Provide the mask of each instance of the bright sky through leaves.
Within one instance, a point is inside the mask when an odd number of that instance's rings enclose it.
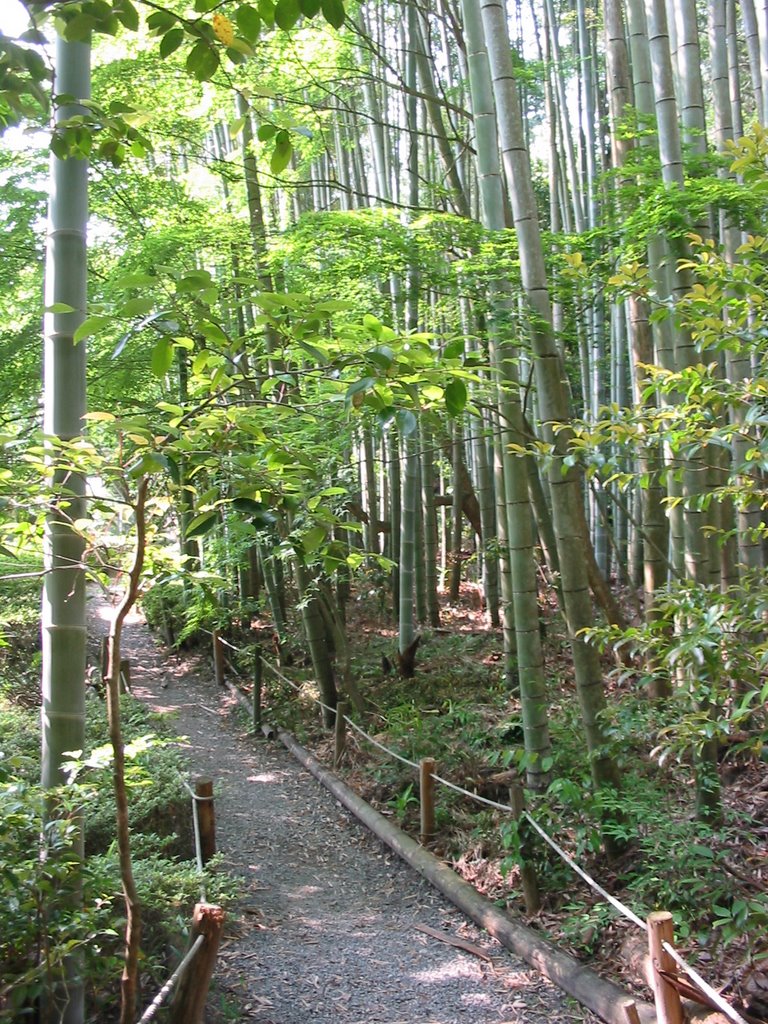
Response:
[[[2,18],[0,24],[0,30],[10,36],[16,36],[22,33],[27,26],[28,22],[27,14],[19,0],[2,0]]]

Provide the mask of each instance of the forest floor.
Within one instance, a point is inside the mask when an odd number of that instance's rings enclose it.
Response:
[[[216,687],[208,658],[169,651],[152,635],[139,614],[131,614],[124,629],[123,655],[131,659],[133,693],[157,712],[168,716],[181,737],[191,775],[214,779],[217,841],[223,867],[237,879],[238,899],[229,912],[226,937],[221,947],[208,1021],[257,1021],[263,1024],[516,1024],[593,1024],[597,1019],[482,932],[344,811],[281,745],[253,736],[235,701]],[[422,925],[477,946],[489,959],[452,947],[419,930]],[[91,596],[90,616],[105,619],[109,609],[104,597]]]

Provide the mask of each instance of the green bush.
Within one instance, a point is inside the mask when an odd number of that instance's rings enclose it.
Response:
[[[64,959],[76,950],[82,951],[90,1019],[114,1019],[121,967],[124,915],[115,832],[115,813],[109,765],[111,750],[103,743],[106,731],[104,702],[87,702],[86,740],[88,753],[72,764],[78,780],[57,794],[58,818],[47,823],[43,818],[46,801],[37,782],[39,775],[39,722],[37,714],[17,708],[0,698],[0,729],[4,750],[0,760],[0,903],[10,911],[0,930],[0,1021],[22,1021],[42,989],[61,972]],[[193,851],[191,802],[181,780],[183,765],[179,749],[170,743],[168,726],[128,694],[121,701],[127,751],[130,811],[135,872],[144,918],[142,973],[148,985],[160,984],[185,941],[192,908],[200,896],[200,877],[190,857]],[[82,866],[82,896],[71,893],[70,879],[78,874],[71,841],[76,827],[78,806],[85,807],[85,860]],[[205,884],[210,901],[228,899],[228,878],[208,870]],[[41,834],[46,839],[46,857],[39,856]]]

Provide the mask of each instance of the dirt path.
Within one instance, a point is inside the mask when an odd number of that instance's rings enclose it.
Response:
[[[572,1024],[597,1021],[481,931],[345,812],[281,745],[253,739],[230,698],[216,688],[208,662],[171,654],[159,645],[138,616],[130,616],[124,633],[123,654],[131,658],[134,694],[158,711],[171,714],[180,734],[189,737],[188,756],[190,774],[214,777],[216,790],[217,844],[231,873],[240,879],[239,905],[231,911],[227,937],[221,951],[209,1021],[256,1021],[262,1024]],[[449,946],[415,929],[419,923],[469,941],[487,951],[489,961]],[[100,598],[91,599],[92,616],[105,612]]]

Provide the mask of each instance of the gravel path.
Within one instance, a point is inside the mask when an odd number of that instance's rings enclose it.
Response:
[[[217,691],[208,662],[177,656],[162,649],[136,615],[130,617],[125,630],[122,654],[132,660],[133,693],[159,711],[171,713],[180,734],[189,737],[189,773],[214,778],[216,788],[217,845],[229,870],[241,880],[239,905],[233,910],[218,964],[210,1021],[236,1020],[275,1024],[560,1024],[598,1021],[481,931],[351,817],[281,745],[248,736],[244,721],[230,697]],[[482,947],[489,960],[450,946],[417,930],[419,924]],[[92,598],[92,613],[98,615],[100,598]]]

